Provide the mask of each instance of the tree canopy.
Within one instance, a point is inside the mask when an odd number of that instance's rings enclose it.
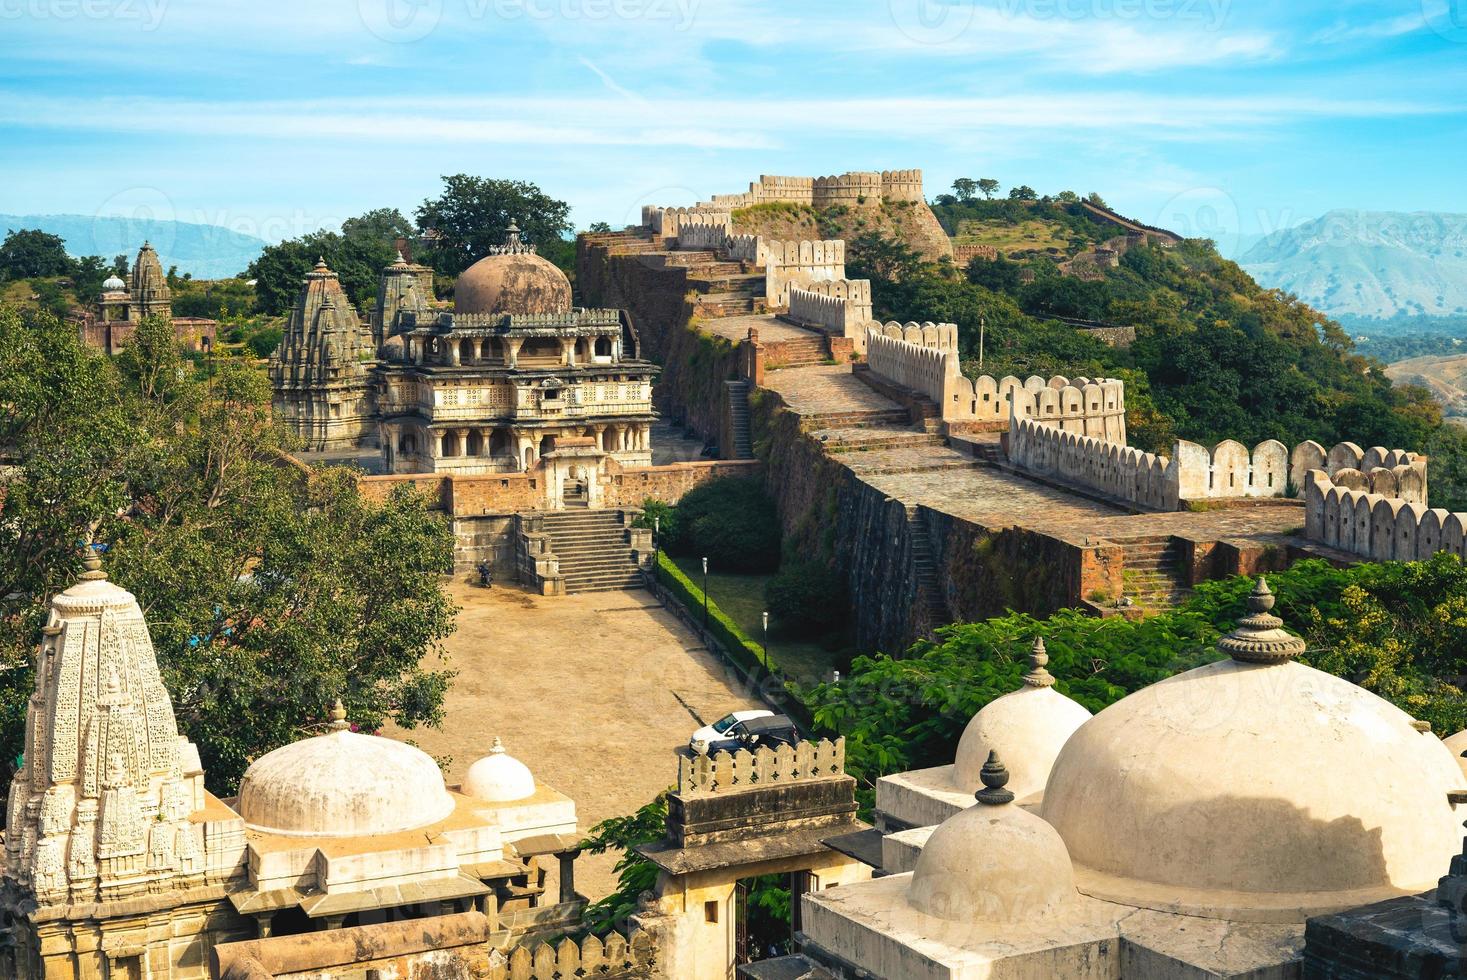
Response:
[[[0,389],[8,393],[0,419],[0,441],[12,463],[0,512],[0,756],[11,765],[23,743],[23,720],[31,686],[30,659],[48,597],[75,582],[87,541],[100,543],[108,576],[138,596],[182,730],[200,746],[211,789],[228,795],[251,759],[312,729],[339,695],[354,721],[370,730],[390,721],[405,727],[439,721],[450,671],[424,663],[453,628],[453,606],[441,590],[439,576],[451,567],[452,531],[410,490],[402,489],[380,503],[363,499],[349,470],[303,471],[284,456],[293,439],[270,419],[267,379],[241,363],[224,360],[210,382],[198,377],[182,360],[166,319],[148,319],[115,361],[80,344],[75,332],[50,316],[0,307]]]
[[[568,205],[545,194],[537,185],[524,181],[487,178],[458,174],[444,176],[444,190],[438,197],[423,201],[414,214],[421,230],[435,233],[425,259],[441,275],[456,275],[487,254],[490,248],[501,244],[511,221],[521,229],[523,239],[537,246],[542,256],[564,265],[567,234],[572,231]]]
[[[33,229],[9,230],[0,246],[0,279],[14,280],[36,277],[50,277],[67,275],[71,271],[72,263],[66,251],[64,239],[56,235]]]

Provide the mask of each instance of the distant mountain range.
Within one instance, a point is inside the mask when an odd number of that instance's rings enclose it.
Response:
[[[94,254],[109,259],[119,254],[127,254],[130,262],[145,240],[150,241],[158,253],[164,269],[177,265],[180,274],[187,273],[198,279],[228,278],[243,272],[268,244],[263,240],[214,225],[178,221],[70,214],[38,215],[0,214],[0,230],[37,229],[63,237],[68,253],[77,257]]]
[[[1264,287],[1286,289],[1326,314],[1387,319],[1399,316],[1467,314],[1467,214],[1432,212],[1386,212],[1335,210],[1311,221],[1269,235],[1252,245],[1238,261]]]

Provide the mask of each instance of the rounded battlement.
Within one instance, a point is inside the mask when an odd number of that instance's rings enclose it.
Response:
[[[840,175],[815,178],[813,205],[819,207],[866,205],[876,205],[880,203],[882,191],[882,174],[875,172],[851,172]]]
[[[886,170],[881,173],[882,196],[885,201],[924,201],[923,177],[921,169]]]

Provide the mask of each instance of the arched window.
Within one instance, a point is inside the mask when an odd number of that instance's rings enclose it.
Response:
[[[475,430],[471,430],[467,436],[465,446],[465,455],[473,457],[478,456],[482,454],[482,440],[480,434]]]
[[[473,363],[475,359],[477,345],[472,339],[462,339],[459,344],[459,355],[461,363]]]
[[[459,455],[459,448],[458,439],[455,433],[449,432],[445,432],[442,438],[442,457],[453,457]]]
[[[611,357],[613,352],[611,338],[604,336],[596,337],[594,352],[596,357]]]

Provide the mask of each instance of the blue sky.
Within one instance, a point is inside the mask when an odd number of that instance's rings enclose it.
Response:
[[[1253,0],[783,0],[0,0],[0,213],[142,214],[219,224],[275,241],[381,205],[412,209],[454,171],[526,179],[571,202],[576,223],[633,221],[643,203],[681,203],[743,187],[760,173],[815,175],[854,169],[924,168],[930,197],[959,176],[988,176],[1048,192],[1097,190],[1123,212],[1188,233],[1212,233],[1222,245],[1337,209],[1467,211],[1467,0],[1257,2]]]

